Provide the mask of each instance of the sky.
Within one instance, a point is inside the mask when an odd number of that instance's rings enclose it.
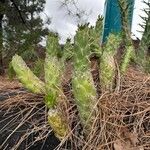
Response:
[[[60,6],[60,1],[63,1],[61,0],[47,0],[45,9],[45,13],[51,18],[51,23],[49,26],[50,29],[54,31],[58,32],[61,38],[61,43],[64,43],[66,38],[71,37],[73,37],[77,28],[77,21],[71,17],[67,15],[66,9],[64,9],[61,7]],[[82,9],[80,10],[86,10],[87,14],[88,12],[88,17],[86,18],[91,25],[95,25],[96,20],[98,15],[103,15],[103,11],[105,2],[105,0],[78,0],[79,4],[78,7]],[[142,10],[144,8],[145,8],[144,4],[141,2],[144,0],[135,0],[135,4],[134,9],[132,27],[132,32],[136,37],[141,38],[142,36],[143,35],[139,32],[137,32],[142,30],[140,26],[139,27],[139,23],[142,23],[140,16],[145,16],[145,15]],[[73,10],[74,10],[74,7],[72,6],[69,7]],[[150,0],[146,0],[148,1]]]

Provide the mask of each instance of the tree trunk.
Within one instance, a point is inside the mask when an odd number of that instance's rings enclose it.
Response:
[[[2,25],[2,21],[4,13],[5,12],[1,10],[0,13],[0,75],[3,75],[4,73],[3,59],[2,53],[3,49],[3,38]],[[4,4],[5,0],[0,0],[0,4]]]

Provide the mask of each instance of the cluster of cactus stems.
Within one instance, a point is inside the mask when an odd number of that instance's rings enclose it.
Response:
[[[75,37],[74,41],[74,45],[71,44],[69,39],[64,47],[65,50],[71,54],[65,56],[65,52],[63,58],[58,58],[58,54],[60,50],[60,47],[58,41],[58,35],[50,32],[47,42],[47,46],[45,62],[44,66],[45,74],[45,82],[42,81],[34,75],[32,71],[28,68],[26,64],[20,56],[16,55],[13,58],[11,63],[16,74],[18,78],[23,84],[27,89],[34,93],[39,94],[45,94],[45,103],[49,110],[48,113],[48,121],[50,125],[54,131],[56,136],[61,139],[69,132],[69,128],[63,113],[59,107],[62,107],[58,104],[66,100],[66,98],[63,93],[61,85],[61,77],[63,73],[64,65],[62,65],[66,59],[72,57],[73,62],[74,66],[74,72],[73,76],[72,83],[73,92],[79,113],[81,121],[86,130],[86,133],[90,132],[92,124],[95,118],[97,109],[95,105],[96,105],[97,95],[96,90],[90,69],[90,65],[89,56],[91,51],[91,47],[94,42],[94,35],[90,37],[91,31],[90,29],[94,30],[94,28],[89,28],[87,23],[87,25],[80,26]],[[90,39],[93,38],[93,41]]]
[[[28,68],[26,64],[20,56],[16,55],[14,56],[12,60],[12,64],[14,71],[15,71],[18,78],[27,89],[34,93],[39,94],[44,94],[45,96],[45,103],[49,110],[48,113],[48,121],[50,125],[54,131],[56,136],[60,139],[64,138],[69,131],[69,129],[66,121],[62,113],[58,107],[60,102],[65,99],[61,89],[61,79],[62,67],[61,62],[57,56],[58,51],[60,47],[59,48],[58,38],[57,34],[54,34],[52,32],[48,38],[46,55],[44,68],[45,72],[45,82],[43,82],[34,75],[32,71]]]
[[[62,75],[64,70],[65,62],[67,59],[71,59],[73,63],[72,88],[72,90],[79,114],[81,122],[85,130],[84,131],[85,135],[88,135],[92,129],[92,125],[95,119],[98,114],[98,109],[96,105],[98,99],[98,95],[93,79],[90,68],[90,57],[94,53],[99,56],[100,61],[99,67],[100,77],[100,84],[103,91],[109,90],[110,91],[114,88],[114,84],[116,68],[115,57],[119,46],[123,39],[119,37],[121,36],[111,34],[108,38],[106,44],[102,49],[99,44],[99,39],[100,31],[98,31],[102,29],[102,19],[100,16],[95,27],[89,27],[90,24],[80,25],[74,38],[74,42],[72,45],[70,40],[68,39],[65,45],[62,57],[58,57],[59,53],[61,50],[59,43],[59,39],[57,34],[52,33],[48,36],[46,53],[44,68],[45,74],[45,79],[46,80],[42,81],[34,75],[32,71],[28,68],[26,64],[20,56],[16,55],[13,58],[11,64],[18,78],[23,84],[27,89],[34,93],[39,94],[45,94],[45,103],[49,110],[48,113],[48,121],[54,132],[57,137],[61,140],[68,134],[70,130],[69,125],[61,108],[61,103],[67,101],[67,99],[63,93],[61,82]],[[133,48],[129,40],[126,45],[125,53],[122,57],[121,63],[117,63],[120,65],[119,67],[122,74],[125,73],[133,53]]]
[[[131,59],[132,56],[133,58],[133,54],[135,58],[134,58],[139,66],[142,67],[142,68],[145,72],[150,73],[150,37],[150,31],[149,33],[150,27],[150,2],[144,1],[142,2],[146,4],[146,8],[143,10],[146,15],[147,16],[141,17],[143,19],[144,25],[141,25],[141,26],[144,30],[143,34],[138,51],[137,55],[134,54],[134,49],[132,45],[132,42],[130,36],[130,32],[129,32],[131,27],[129,23],[130,9],[131,4],[130,3],[128,0],[118,0],[121,11],[121,16],[122,24],[123,30],[122,28],[123,34],[124,42],[128,44],[126,44],[125,52],[123,56],[121,68],[120,70],[124,73]]]

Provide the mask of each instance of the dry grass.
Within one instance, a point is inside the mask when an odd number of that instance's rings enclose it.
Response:
[[[150,150],[150,76],[147,76],[137,71],[130,68],[126,76],[121,79],[121,90],[116,93],[102,93],[98,103],[99,109],[99,113],[97,117],[98,129],[97,128],[97,124],[93,126],[93,129],[87,139],[88,139],[84,145],[85,145],[82,149],[86,150],[90,150],[92,149],[97,150],[101,150],[105,149],[108,150],[112,150],[115,148],[114,145],[118,140],[129,145],[126,147],[120,148],[120,150],[132,150],[134,149],[139,150],[141,147],[145,150]],[[114,149],[117,150],[119,149]]]
[[[29,93],[25,93],[23,94],[19,94],[14,97],[11,98],[11,97],[6,100],[1,102],[0,107],[0,115],[1,113],[3,119],[1,120],[0,121],[1,127],[0,132],[1,136],[6,134],[7,131],[7,135],[0,148],[1,149],[19,149],[23,142],[25,148],[27,149],[33,145],[37,142],[43,140],[43,142],[47,138],[51,131],[51,130],[47,122],[47,118],[46,114],[47,110],[44,104],[42,96],[36,95]],[[36,134],[36,139],[35,137]]]
[[[79,149],[86,150],[119,150],[116,148],[120,146],[120,150],[149,150],[150,148],[150,76],[146,75],[139,71],[132,68],[130,68],[125,76],[121,78],[120,87],[120,91],[112,93],[102,93],[97,103],[99,109],[99,113],[93,124],[93,128],[91,131],[90,135],[88,135],[86,139],[78,132],[82,130],[79,122],[77,122],[78,118],[77,116],[76,107],[73,103],[69,103],[69,107],[67,112],[70,116],[68,120],[70,120],[70,125],[74,124],[71,128],[73,129],[68,136],[60,143],[56,149],[63,149],[64,145],[68,140],[73,141],[69,143],[73,150]],[[26,147],[27,148],[34,144],[36,142],[41,140],[45,141],[51,131],[50,127],[47,123],[47,111],[43,102],[43,97],[40,95],[36,95],[29,93],[24,94],[20,94],[1,102],[0,109],[2,113],[5,118],[10,120],[8,124],[4,125],[0,132],[5,135],[5,129],[13,129],[7,137],[3,144],[3,149],[7,149],[7,142],[12,138],[14,133],[22,126],[27,123],[30,127],[28,129],[17,142],[13,148],[17,149],[22,142],[29,137],[32,133],[38,133],[37,138],[32,140]],[[73,98],[70,88],[66,86],[65,93],[69,99]],[[124,149],[121,149],[120,143],[124,145]],[[1,120],[0,122],[1,124],[6,120]],[[12,127],[15,125],[15,128]]]

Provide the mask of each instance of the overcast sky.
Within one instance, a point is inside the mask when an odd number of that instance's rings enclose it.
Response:
[[[47,0],[46,6],[45,8],[45,12],[48,16],[52,18],[52,22],[49,27],[51,29],[58,32],[59,33],[61,37],[61,41],[64,42],[67,37],[71,37],[74,35],[77,28],[75,19],[72,18],[68,16],[65,10],[60,7],[60,0]],[[78,0],[79,4],[79,7],[84,10],[87,10],[88,14],[89,12],[88,21],[93,25],[94,25],[99,14],[103,15],[103,12],[105,0]],[[144,15],[141,9],[142,9],[145,7],[143,3],[141,2],[144,0],[135,0],[134,13],[133,17],[132,32],[139,38],[141,38],[142,35],[138,32],[137,31],[137,30],[141,30],[140,26],[138,24],[142,22],[142,21],[139,15]],[[150,0],[146,0],[148,1]]]

